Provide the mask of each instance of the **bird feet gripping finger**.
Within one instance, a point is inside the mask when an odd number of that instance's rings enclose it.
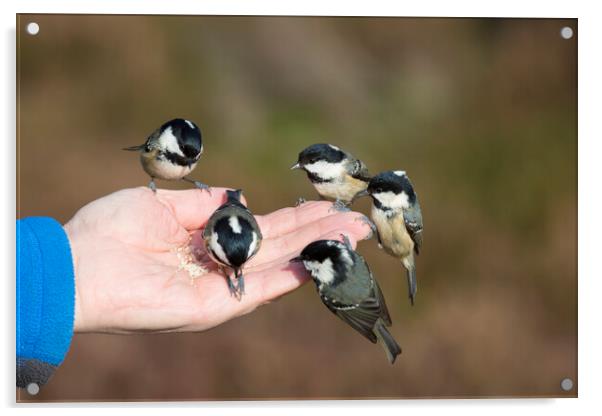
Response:
[[[238,278],[238,282],[237,289],[239,296],[239,301],[245,293],[244,277],[241,273]]]
[[[336,199],[329,211],[344,212],[348,212],[351,210],[350,209],[347,204],[342,201],[338,199]]]
[[[238,290],[236,286],[234,284],[232,280],[228,275],[226,278],[227,279],[228,287],[229,291],[231,296],[233,296],[238,299],[239,298],[238,294]]]
[[[207,185],[201,182],[195,180],[189,179],[191,178],[184,177],[182,179],[195,185],[198,189],[207,191],[209,194],[210,196],[211,194],[211,188]]]
[[[348,250],[353,251],[353,248],[349,239],[347,235],[344,234],[340,234],[340,235],[342,239],[343,244],[345,245]]]
[[[207,191],[210,196],[211,194],[211,189],[209,186],[198,181],[193,181],[194,184],[198,189]]]
[[[298,207],[306,202],[306,199],[302,197],[299,197],[296,202],[295,205],[295,207]]]
[[[157,190],[156,185],[154,181],[154,178],[151,178],[151,180],[148,186],[156,195]]]

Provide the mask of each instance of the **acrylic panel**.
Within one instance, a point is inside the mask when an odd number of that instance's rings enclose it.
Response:
[[[319,199],[304,173],[289,170],[302,149],[314,143],[330,143],[352,153],[366,164],[371,174],[389,170],[406,170],[419,197],[424,223],[422,250],[415,258],[418,283],[415,306],[409,304],[405,272],[400,261],[378,248],[376,238],[358,242],[357,251],[365,258],[384,293],[392,322],[390,331],[403,350],[391,366],[379,345],[373,345],[324,307],[311,280],[282,298],[205,331],[156,334],[75,333],[64,361],[36,396],[19,389],[17,401],[105,401],[462,398],[521,397],[577,397],[577,19],[188,16],[28,15],[17,16],[17,74],[18,218],[49,215],[64,224],[85,204],[120,190],[146,186],[149,180],[135,155],[120,149],[141,143],[162,123],[175,117],[193,121],[202,129],[204,153],[191,177],[215,187],[242,188],[251,211],[260,216],[295,204],[298,198]],[[371,198],[355,201],[352,210],[370,216]],[[157,181],[159,189],[193,189],[190,183]],[[260,251],[285,242],[266,236]],[[246,297],[263,286],[248,286]],[[289,258],[300,253],[292,246]]]

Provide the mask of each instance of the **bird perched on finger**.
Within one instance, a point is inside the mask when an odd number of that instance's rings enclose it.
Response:
[[[149,136],[144,144],[125,148],[123,150],[140,152],[140,160],[143,168],[151,179],[149,186],[156,193],[155,179],[170,180],[183,180],[194,184],[200,189],[210,192],[210,188],[205,184],[185,177],[194,170],[203,152],[202,134],[198,126],[191,121],[177,118],[166,122]]]
[[[387,328],[392,324],[390,316],[381,290],[363,257],[353,250],[347,237],[343,235],[343,242],[335,240],[320,240],[311,243],[304,248],[299,256],[290,261],[295,262],[302,262],[306,270],[311,274],[322,302],[333,313],[373,343],[380,342],[384,349],[389,362],[393,364],[397,356],[401,353],[401,349]]]
[[[345,211],[359,197],[364,195],[370,179],[368,170],[364,163],[350,154],[333,145],[327,144],[313,144],[299,153],[297,162],[290,169],[303,169],[321,198],[334,201],[333,209],[341,211]]]
[[[258,252],[262,241],[262,234],[255,218],[249,209],[240,202],[242,190],[233,191],[227,190],[227,201],[216,210],[210,217],[202,235],[209,256],[221,266],[232,269],[234,274],[233,278],[237,281],[237,286],[226,272],[225,272],[230,293],[240,300],[244,292],[244,279],[242,271],[243,265]]]
[[[406,270],[410,302],[413,306],[417,290],[415,255],[419,254],[422,247],[422,239],[423,223],[421,210],[417,195],[405,171],[387,171],[378,174],[371,179],[367,191],[373,201],[371,216],[376,228],[376,232],[379,244],[388,254],[401,260]]]

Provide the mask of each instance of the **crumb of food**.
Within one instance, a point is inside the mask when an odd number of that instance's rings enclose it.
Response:
[[[189,244],[185,244],[185,245],[178,247],[173,250],[179,260],[178,271],[183,270],[187,272],[191,278],[191,282],[195,279],[206,274],[207,274],[208,270],[201,264],[196,261],[195,257],[192,252]]]

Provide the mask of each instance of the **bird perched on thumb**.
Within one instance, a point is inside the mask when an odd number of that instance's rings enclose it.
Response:
[[[149,186],[156,193],[156,185],[154,181],[156,178],[164,180],[183,180],[194,184],[200,189],[210,192],[210,188],[204,184],[187,177],[195,168],[203,152],[203,145],[201,131],[196,124],[188,120],[178,118],[166,122],[152,133],[143,144],[122,149],[129,151],[139,151],[142,167],[151,179]]]

